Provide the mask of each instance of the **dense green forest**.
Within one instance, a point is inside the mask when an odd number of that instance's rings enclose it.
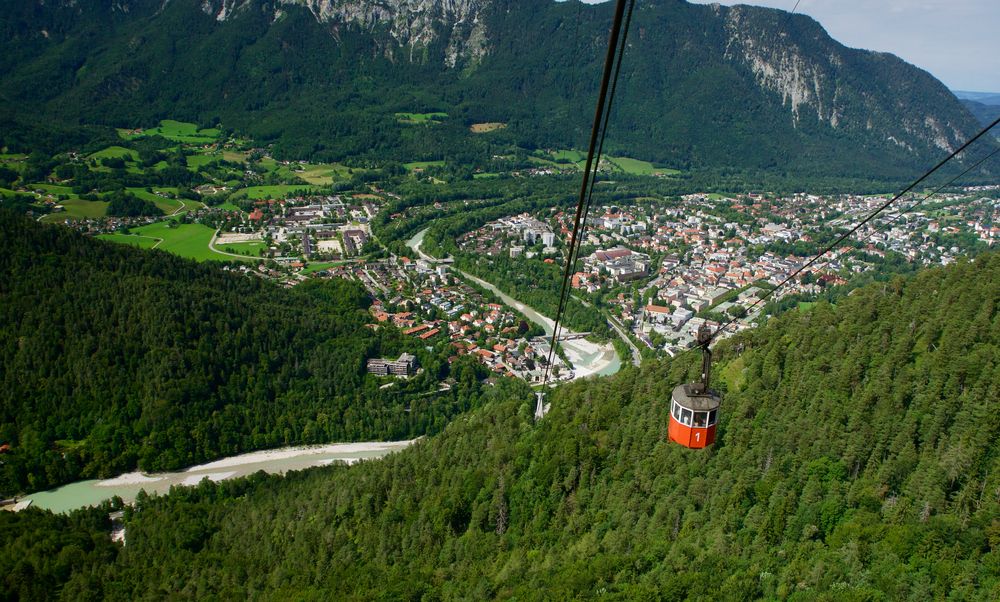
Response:
[[[443,343],[429,351],[388,326],[374,332],[369,328],[368,297],[360,286],[343,280],[313,280],[289,290],[259,279],[167,255],[89,239],[66,228],[43,225],[0,209],[0,440],[13,448],[0,462],[0,492],[4,497],[26,490],[37,490],[82,477],[107,477],[138,467],[147,471],[174,469],[221,456],[280,445],[366,439],[400,439],[439,430],[450,417],[477,404],[478,368],[465,361],[449,366]],[[422,375],[385,391],[364,370],[365,357],[396,355],[405,350],[417,353],[425,370]],[[437,392],[441,380],[454,375],[458,385],[449,392]]]
[[[378,462],[197,486],[159,497],[142,497],[126,515],[127,546],[113,553],[106,550],[107,507],[58,517],[36,510],[0,517],[0,531],[18,534],[5,540],[0,557],[7,597],[122,600],[163,596],[292,599],[445,599],[609,597],[613,599],[996,600],[1000,595],[1000,255],[994,254],[860,289],[834,306],[822,301],[807,311],[793,311],[717,346],[717,384],[724,394],[724,411],[716,446],[695,452],[666,442],[667,399],[674,384],[695,375],[695,354],[598,379],[563,385],[551,392],[552,411],[537,425],[531,419],[532,393],[519,381],[503,380],[487,393],[486,403],[424,442]],[[49,549],[71,537],[80,540],[65,557],[53,562]]]
[[[463,165],[479,164],[514,148],[584,148],[591,113],[612,11],[611,3],[479,1],[469,2],[468,15],[389,1],[384,9],[396,25],[363,8],[336,3],[374,20],[321,16],[293,1],[147,0],[44,3],[14,0],[0,16],[0,147],[33,150],[78,143],[84,132],[62,133],[80,124],[93,124],[88,135],[106,140],[115,136],[111,127],[150,127],[166,117],[227,128],[272,145],[277,156],[327,161],[358,157],[382,161],[442,160]],[[607,149],[678,169],[730,167],[803,176],[902,177],[941,155],[934,138],[943,136],[951,147],[976,130],[976,120],[938,80],[891,55],[844,48],[809,17],[754,7],[720,8],[661,0],[640,5],[623,70]],[[790,55],[816,85],[791,93],[754,70],[762,63],[780,71]],[[399,120],[398,112],[432,112],[446,115],[432,121]],[[507,127],[484,134],[470,133],[471,124],[504,123]],[[793,110],[786,98],[801,91],[804,103]],[[924,124],[925,115],[942,125],[933,131]]]

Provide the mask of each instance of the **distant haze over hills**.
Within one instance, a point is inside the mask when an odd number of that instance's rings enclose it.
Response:
[[[956,90],[952,92],[960,99],[962,103],[980,122],[985,127],[1000,117],[1000,93],[988,92],[980,92]],[[1000,131],[994,130],[994,136],[1000,139]]]
[[[963,99],[971,100],[988,105],[1000,105],[1000,93],[992,92],[977,92],[971,91],[953,90],[953,92],[958,98]]]
[[[0,123],[8,145],[25,145],[54,124],[148,125],[166,117],[222,123],[273,144],[276,155],[336,159],[354,155],[400,160],[481,157],[509,145],[581,148],[585,146],[612,6],[499,0],[414,1],[304,0],[127,0],[80,3],[13,0],[0,18]],[[978,122],[937,79],[891,55],[844,48],[809,17],[766,8],[694,5],[674,0],[657,0],[638,4],[609,138],[610,150],[680,168],[723,166],[814,174],[906,176],[937,159],[975,132]],[[418,127],[398,122],[395,112],[447,112],[442,124]],[[501,121],[509,127],[486,135],[469,133],[470,124]]]

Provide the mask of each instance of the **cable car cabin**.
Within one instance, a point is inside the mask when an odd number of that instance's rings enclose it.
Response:
[[[698,393],[701,383],[687,383],[678,386],[673,390],[668,432],[670,440],[689,448],[702,448],[712,444],[715,440],[719,406],[721,401],[720,397],[707,389],[702,393]]]
[[[697,341],[703,352],[702,378],[700,382],[682,384],[674,388],[672,394],[668,432],[668,439],[689,448],[703,448],[714,443],[721,399],[718,395],[709,389],[709,382],[711,363],[711,352],[709,348],[712,338],[711,329],[706,325],[702,325],[697,332]]]

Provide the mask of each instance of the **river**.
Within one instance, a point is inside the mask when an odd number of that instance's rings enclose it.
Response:
[[[112,479],[79,481],[52,490],[26,495],[20,500],[31,500],[31,505],[57,512],[65,512],[86,506],[95,505],[116,495],[128,503],[133,501],[140,490],[150,493],[166,493],[172,486],[197,484],[205,478],[216,481],[245,476],[261,471],[276,474],[339,462],[352,464],[358,461],[379,458],[408,446],[415,441],[343,443],[313,446],[300,446],[254,452],[222,459],[189,468],[180,472],[145,474],[137,472],[125,474]]]
[[[574,370],[574,378],[580,378],[592,375],[612,375],[621,369],[621,360],[612,344],[598,344],[582,339],[562,341],[561,345]],[[456,270],[464,277],[497,295],[504,303],[520,312],[528,319],[542,327],[547,335],[551,335],[555,321],[539,313],[529,306],[507,295],[491,283],[460,270]],[[429,228],[424,228],[406,242],[407,246],[415,251],[423,259],[432,263],[436,259],[423,253],[420,247]],[[566,336],[576,334],[562,326],[561,333]]]
[[[344,443],[316,446],[302,446],[255,452],[222,459],[177,472],[152,474],[130,473],[111,479],[81,481],[50,490],[24,496],[21,500],[31,500],[31,505],[56,512],[64,512],[99,503],[116,495],[131,503],[141,489],[149,493],[165,493],[174,485],[192,486],[206,478],[215,481],[246,476],[262,470],[268,473],[277,474],[340,462],[351,464],[360,460],[374,459],[411,445],[413,441],[390,442]],[[620,359],[612,344],[600,345],[583,339],[563,341],[562,346],[574,369],[575,379],[591,375],[608,375],[616,373],[621,367]],[[551,335],[554,321],[506,294],[490,283],[467,273],[458,271],[466,278],[489,290],[528,319],[542,327],[547,335]],[[424,228],[405,243],[426,261],[435,261],[419,249],[428,229]],[[564,329],[566,336],[575,333]]]

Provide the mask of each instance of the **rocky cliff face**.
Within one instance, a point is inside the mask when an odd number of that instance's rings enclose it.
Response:
[[[966,125],[968,121],[952,102],[952,96],[943,85],[928,74],[905,63],[893,55],[846,48],[829,37],[819,24],[804,16],[792,16],[782,12],[743,6],[725,8],[714,6],[715,16],[724,22],[726,59],[749,68],[761,88],[779,96],[782,104],[790,110],[795,126],[808,114],[833,129],[843,128],[873,130],[880,124],[886,131],[880,133],[884,140],[912,152],[914,138],[939,149],[949,152],[961,144],[965,136],[958,124]],[[873,70],[878,70],[880,79],[864,77]],[[942,115],[941,106],[949,106],[948,114]],[[925,102],[930,95],[935,102]]]
[[[488,38],[485,25],[480,14],[485,0],[279,0],[275,11],[276,19],[281,17],[281,5],[296,5],[306,7],[320,23],[329,25],[335,36],[340,26],[351,25],[373,33],[384,32],[395,42],[397,48],[387,48],[386,55],[391,59],[399,55],[394,50],[403,49],[402,57],[412,62],[426,60],[423,50],[437,43],[444,44],[443,63],[450,68],[475,64],[486,54]],[[255,0],[204,0],[201,9],[221,22],[256,5]]]
[[[394,159],[439,158],[447,148],[465,148],[468,123],[501,121],[509,124],[502,136],[513,145],[573,148],[584,146],[613,6],[542,0],[62,0],[10,0],[0,15],[0,115],[5,108],[79,122],[123,126],[165,118],[219,119],[250,134],[283,141],[293,154],[320,147],[331,160],[362,152],[396,153],[402,138],[414,145]],[[680,0],[639,0],[623,68],[610,143],[616,152],[678,167],[735,166],[868,176],[873,173],[909,174],[936,159],[978,130],[976,121],[938,80],[893,56],[843,47],[809,17],[760,7],[692,5]],[[447,111],[452,139],[430,144],[396,122],[395,111]]]

